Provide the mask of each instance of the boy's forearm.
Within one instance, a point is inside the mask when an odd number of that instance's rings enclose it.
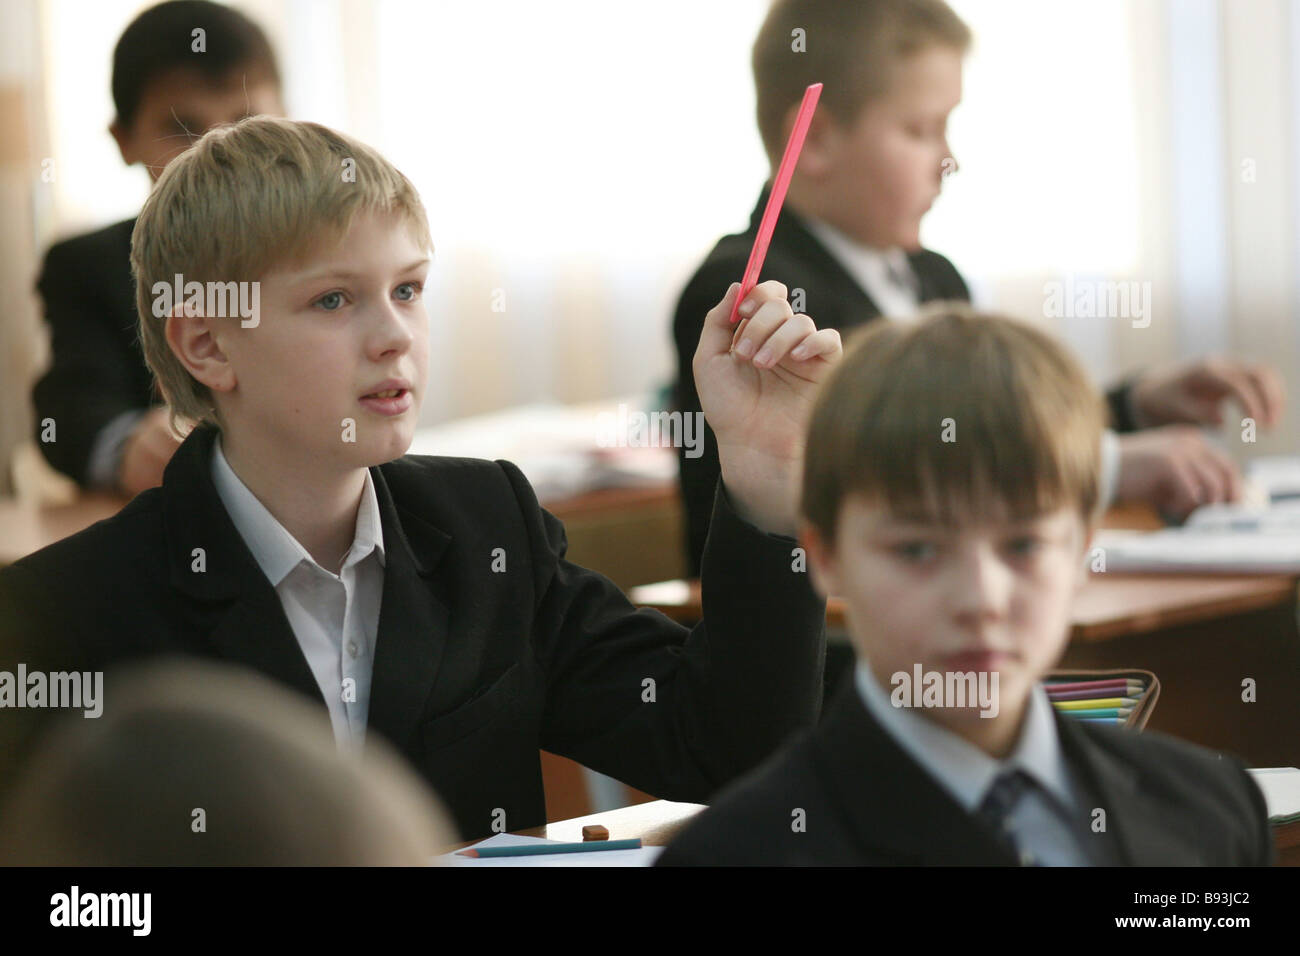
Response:
[[[767,533],[743,520],[729,497],[729,488],[720,482],[709,537],[702,563],[702,605],[716,700],[726,706],[719,714],[720,732],[734,755],[735,773],[743,772],[767,757],[792,732],[812,726],[820,713],[825,649],[825,603],[811,587],[802,553],[793,537]]]
[[[801,472],[801,455],[784,462],[775,462],[766,458],[757,464],[742,459],[733,453],[721,448],[719,454],[722,483],[736,515],[764,533],[794,538],[797,532],[797,498]]]

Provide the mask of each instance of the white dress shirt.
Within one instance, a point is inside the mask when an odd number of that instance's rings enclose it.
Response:
[[[1102,840],[1084,842],[1089,816],[1082,809],[1083,795],[1063,755],[1048,696],[1041,686],[1034,688],[1017,744],[1007,758],[999,761],[912,708],[893,707],[888,694],[877,682],[865,661],[859,661],[855,674],[856,688],[869,712],[892,739],[968,813],[975,814],[998,776],[1018,767],[1031,776],[1037,785],[1022,796],[1008,815],[1008,828],[1019,846],[1039,864],[1072,866],[1109,862]]]
[[[863,245],[823,222],[810,219],[805,222],[808,228],[875,303],[883,316],[895,320],[907,321],[914,318],[919,308],[919,286],[905,252],[899,247],[879,249]]]
[[[211,470],[215,487],[231,519],[280,599],[282,608],[325,699],[336,739],[342,747],[362,742],[367,720],[375,643],[383,587],[385,558],[381,517],[373,482],[368,470],[356,518],[354,539],[337,576],[321,567],[242,482],[226,460],[219,436],[215,442]]]

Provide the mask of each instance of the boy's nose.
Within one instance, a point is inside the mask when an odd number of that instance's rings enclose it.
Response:
[[[379,307],[378,312],[374,319],[374,326],[370,339],[370,349],[379,356],[395,350],[405,351],[414,342],[414,334],[407,319],[392,302]]]
[[[953,593],[957,595],[956,609],[959,617],[972,624],[982,624],[1005,616],[1010,594],[1010,575],[991,547],[981,546],[961,557],[954,572],[956,579]]]

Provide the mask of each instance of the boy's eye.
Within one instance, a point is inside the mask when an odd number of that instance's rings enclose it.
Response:
[[[342,293],[335,291],[327,293],[319,298],[314,304],[321,307],[326,311],[336,311],[343,306],[343,298]]]
[[[1032,555],[1040,549],[1042,542],[1038,537],[1031,535],[1022,535],[1010,539],[1007,543],[1007,549],[1012,555],[1020,557],[1027,557]]]
[[[916,541],[909,541],[894,545],[891,550],[900,558],[909,562],[918,563],[932,558],[938,551],[932,542]]]
[[[397,287],[398,298],[403,301],[413,301],[418,297],[423,288],[422,283],[416,282],[408,282],[402,284]],[[403,294],[403,290],[407,290],[407,294]]]

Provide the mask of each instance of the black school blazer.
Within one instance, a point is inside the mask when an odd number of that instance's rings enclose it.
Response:
[[[803,310],[811,316],[819,329],[834,328],[844,335],[880,317],[880,309],[867,293],[812,232],[798,214],[786,206],[777,222],[759,281],[778,280],[791,289],[804,289]],[[720,301],[731,283],[741,279],[771,190],[765,186],[754,209],[747,231],[722,237],[689,280],[678,301],[672,325],[677,362],[675,406],[684,412],[701,410],[691,365],[707,312]],[[679,450],[679,470],[686,522],[686,549],[689,574],[698,575],[720,470],[715,436],[706,423],[700,457],[687,458],[685,448]],[[953,264],[938,252],[922,249],[907,255],[919,287],[919,302],[971,299],[967,285]],[[1116,429],[1130,432],[1134,426],[1128,411],[1128,383],[1113,389],[1107,396]]]
[[[51,340],[52,363],[33,388],[37,444],[51,466],[84,486],[88,480],[87,470],[96,435],[116,416],[127,411],[143,411],[160,402],[138,341],[138,316],[129,256],[135,218],[58,243],[48,250],[37,283]],[[41,442],[42,421],[50,417],[56,422],[56,442]]]
[[[969,814],[885,732],[868,711],[851,680],[828,709],[822,724],[723,794],[676,838],[659,858],[658,865],[1019,865],[985,825]],[[1065,756],[1106,811],[1107,826],[1125,866],[1268,865],[1275,851],[1262,794],[1238,761],[1166,736],[1091,725],[1057,715],[1056,721]],[[792,829],[793,809],[804,809],[804,833]]]
[[[791,571],[793,539],[764,533],[736,516],[721,485],[705,565],[705,620],[690,631],[654,611],[635,609],[609,579],[566,562],[564,526],[540,506],[523,474],[509,462],[409,456],[370,469],[382,514],[386,564],[367,727],[400,750],[444,799],[466,839],[488,834],[499,811],[511,831],[546,822],[539,752],[544,747],[663,798],[699,802],[770,754],[790,733],[813,724],[820,713],[825,610],[803,574]],[[208,471],[216,429],[204,425],[186,439],[166,469],[163,485],[140,494],[118,515],[0,570],[0,666],[41,659],[50,670],[102,668],[131,659],[176,653],[246,664],[326,706],[273,589],[222,506]],[[206,572],[192,572],[194,548],[205,550]],[[496,549],[504,549],[505,572],[492,570]],[[104,705],[112,707],[110,675]]]

